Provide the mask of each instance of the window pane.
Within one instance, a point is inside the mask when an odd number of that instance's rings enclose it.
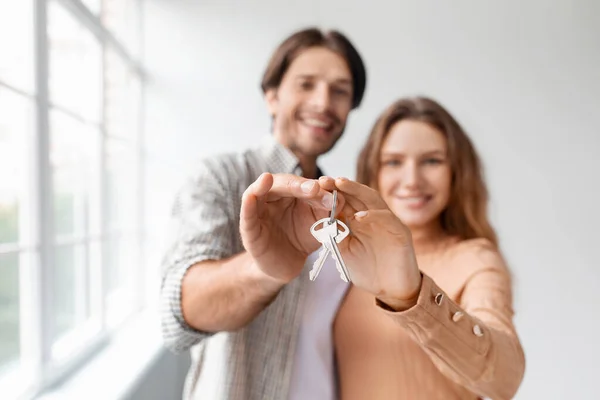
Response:
[[[33,24],[34,20],[33,5],[33,0],[20,0],[16,1],[4,0],[0,0],[0,80],[7,84],[28,92],[32,93],[34,89],[34,52],[33,41],[34,29]]]
[[[114,137],[126,138],[132,142],[138,140],[139,113],[141,89],[139,79],[118,55],[113,51],[107,49],[105,60],[105,83],[104,106],[105,123],[107,134]]]
[[[10,253],[8,254],[0,254],[0,360],[0,372],[8,364],[18,359],[20,342],[19,329],[19,253]]]
[[[33,129],[32,112],[32,102],[27,98],[4,89],[0,88],[0,226],[0,243],[17,243],[19,239],[19,226],[20,222],[18,214],[20,202],[23,198],[26,187],[26,172],[27,160],[26,145]]]
[[[90,234],[90,222],[95,220],[100,212],[96,197],[100,178],[98,172],[98,154],[100,154],[100,133],[98,129],[80,122],[58,111],[52,111],[50,115],[50,159],[53,175],[54,229],[57,236],[81,236]]]
[[[136,224],[138,196],[136,173],[135,152],[135,148],[129,144],[125,142],[108,138],[106,142],[106,181],[107,185],[106,189],[107,207],[106,221],[109,231],[122,230],[132,230],[136,228]]]
[[[61,5],[54,1],[50,1],[48,11],[49,57],[49,86],[51,102],[70,111],[87,120],[99,123],[101,115],[102,65],[101,46],[95,36],[82,25]]]
[[[109,325],[114,325],[120,322],[131,311],[134,304],[134,288],[132,279],[137,267],[138,257],[138,244],[135,237],[127,235],[118,235],[108,239],[106,243],[106,254],[107,288],[108,297],[107,302],[107,321]]]
[[[119,41],[123,43],[127,49],[134,57],[138,57],[140,53],[140,0],[103,0],[102,21],[107,29],[111,31]]]
[[[54,273],[52,278],[53,308],[52,316],[53,320],[53,338],[55,341],[83,322],[84,322],[87,316],[87,303],[85,294],[86,288],[86,254],[84,245],[63,245],[54,248]]]
[[[101,7],[101,0],[82,0],[82,3],[87,7],[88,7],[93,14],[99,14]]]

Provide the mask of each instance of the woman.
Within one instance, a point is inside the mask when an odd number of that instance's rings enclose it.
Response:
[[[321,178],[320,183],[325,190],[337,189],[346,201],[342,213],[353,234],[338,245],[351,274],[352,285],[338,313],[334,326],[334,333],[341,400],[378,399],[435,400],[491,398],[508,399],[514,396],[522,380],[525,362],[523,351],[513,325],[512,294],[510,274],[499,252],[496,235],[487,218],[487,194],[478,157],[472,144],[459,124],[441,105],[428,98],[410,98],[396,101],[378,119],[361,153],[357,174],[358,183],[345,179]]]

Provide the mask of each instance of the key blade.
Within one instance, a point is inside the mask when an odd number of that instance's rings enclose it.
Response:
[[[330,252],[330,250],[326,247],[324,245],[319,253],[317,260],[314,263],[312,268],[309,272],[309,279],[312,281],[316,280],[323,266],[326,259]]]
[[[340,273],[341,278],[346,282],[350,282],[349,274],[338,247],[336,242],[333,236],[330,236],[329,239],[330,245],[334,258],[336,262],[336,265]]]

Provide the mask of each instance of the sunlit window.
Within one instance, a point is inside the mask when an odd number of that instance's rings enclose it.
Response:
[[[139,0],[0,1],[0,226],[0,394],[11,398],[20,393],[39,391],[70,373],[88,357],[92,357],[97,343],[109,336],[125,321],[141,309],[144,272],[140,265],[142,232],[141,177],[144,171],[140,125],[142,78],[138,58],[140,50]]]

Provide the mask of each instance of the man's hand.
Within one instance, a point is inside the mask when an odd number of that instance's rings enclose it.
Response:
[[[274,174],[264,173],[243,194],[240,219],[240,232],[244,246],[262,272],[284,285],[299,275],[309,254],[315,251],[321,244],[310,234],[310,227],[316,221],[329,215],[332,206],[333,196],[319,185],[317,181],[290,174]],[[338,207],[343,207],[343,196],[338,196]]]

